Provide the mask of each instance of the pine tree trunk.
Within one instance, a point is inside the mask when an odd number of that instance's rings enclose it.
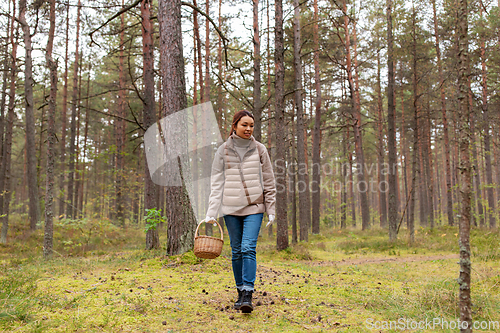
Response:
[[[481,55],[482,73],[481,77],[482,93],[482,107],[484,127],[484,155],[486,179],[486,188],[488,203],[488,219],[489,227],[492,229],[496,227],[496,206],[494,196],[494,186],[492,174],[491,152],[490,135],[490,122],[488,108],[488,95],[487,78],[484,35],[481,38],[481,49],[480,47]],[[483,8],[481,5],[481,18],[483,13]]]
[[[160,0],[158,13],[160,32],[160,51],[162,83],[162,116],[166,116],[186,108],[187,104],[182,40],[181,17],[181,0]],[[192,248],[193,244],[196,221],[186,188],[190,177],[189,173],[183,174],[182,170],[189,170],[189,166],[184,164],[188,161],[181,161],[179,156],[177,166],[183,181],[181,186],[169,186],[166,190],[167,219],[168,223],[167,236],[168,234],[167,255],[174,255],[186,252]],[[186,143],[186,130],[182,128],[175,128],[174,136],[177,141],[168,143],[180,147]]]
[[[24,38],[24,46],[25,52],[24,91],[26,131],[27,170],[29,198],[29,209],[30,229],[35,231],[37,223],[40,219],[40,204],[38,194],[37,165],[36,157],[35,128],[33,89],[32,62],[32,45],[30,28],[26,21],[25,15],[26,13],[26,0],[19,0],[20,11],[19,20],[22,27]]]
[[[314,24],[313,29],[314,51],[314,74],[316,98],[315,99],[315,117],[313,137],[313,147],[312,160],[313,164],[312,173],[312,234],[320,234],[320,208],[321,198],[320,194],[321,174],[321,156],[320,158],[321,150],[321,84],[320,79],[319,56],[318,7],[317,0],[314,0]]]
[[[124,199],[123,188],[125,184],[124,175],[125,132],[125,124],[122,118],[115,119],[116,143],[117,148],[116,153],[116,185],[115,189],[116,193],[116,217],[118,225],[125,227],[124,206],[125,202]],[[125,82],[124,59],[124,42],[125,38],[124,31],[125,24],[124,23],[124,13],[120,15],[121,23],[119,57],[119,92],[117,114],[121,117],[125,117],[125,107],[126,103],[125,96]]]
[[[38,149],[35,149],[36,155],[36,161],[37,159],[36,168],[37,190],[38,194],[41,190],[40,189],[40,174],[43,173],[45,174],[42,165],[43,156],[42,151],[44,140],[45,129],[44,128],[44,122],[45,121],[40,121],[40,125],[38,145]],[[42,120],[46,119],[45,114],[45,106],[41,106],[41,114],[40,116]],[[46,88],[48,87],[44,87],[43,90],[43,96],[46,96]],[[49,90],[50,92],[50,87]]]
[[[378,50],[377,55],[377,114],[378,136],[378,188],[380,223],[380,227],[383,228],[387,227],[387,211],[386,192],[382,185],[386,183],[385,176],[383,172],[384,164],[384,146],[383,123],[382,96],[381,87],[380,70],[381,66],[380,61],[380,53]],[[391,93],[389,93],[388,101],[394,100],[390,98]],[[389,87],[388,91],[390,91],[391,88]],[[392,88],[392,95],[393,93],[393,86]],[[389,123],[390,125],[390,121],[388,118]],[[389,55],[389,59],[391,58]]]
[[[79,62],[79,44],[80,24],[81,4],[81,0],[78,0],[77,19],[76,25],[77,27],[76,31],[75,54],[73,81],[72,103],[70,136],[69,159],[69,169],[67,193],[66,206],[66,214],[68,218],[74,218],[76,213],[74,209],[74,182],[76,150],[75,148],[76,132],[76,119],[78,99],[78,84]]]
[[[55,146],[56,138],[55,123],[57,84],[57,64],[52,57],[52,53],[55,27],[55,0],[50,0],[49,4],[50,8],[49,17],[50,25],[49,30],[48,41],[46,51],[46,61],[50,74],[50,80],[51,84],[48,102],[48,117],[47,140],[47,159],[46,182],[45,207],[45,221],[43,249],[43,254],[45,258],[51,258],[53,251],[53,234],[54,196],[54,184]]]
[[[91,66],[92,60],[89,55],[88,64],[88,72],[86,92],[85,111],[84,143],[83,150],[83,157],[81,165],[81,180],[80,184],[81,190],[81,194],[79,197],[79,208],[80,206],[82,216],[85,217],[86,210],[84,205],[85,187],[86,166],[87,156],[87,143],[89,126],[90,118],[89,120],[90,114],[89,110],[90,104],[90,88]]]
[[[66,152],[66,137],[67,115],[67,104],[68,82],[68,53],[69,31],[69,0],[68,1],[67,6],[66,17],[66,21],[65,54],[65,58],[64,62],[65,66],[64,79],[63,96],[61,115],[61,130],[60,149],[59,174],[59,192],[58,196],[59,202],[59,217],[62,218],[65,213],[65,203],[64,199],[65,181],[66,176],[65,172],[66,166],[65,162],[66,158],[65,154]]]
[[[142,32],[143,64],[144,91],[143,94],[143,120],[144,128],[147,129],[156,122],[155,101],[154,62],[153,51],[154,53],[153,38],[153,26],[151,20],[151,14],[150,10],[151,4],[151,0],[143,0],[141,4]],[[157,207],[156,197],[157,195],[157,187],[153,182],[151,178],[150,172],[146,158],[144,158],[144,209],[151,209]],[[150,230],[146,233],[146,250],[156,249],[160,247],[158,229]]]
[[[299,0],[294,0],[294,18],[293,23],[294,69],[294,90],[295,108],[297,116],[297,125],[296,129],[297,141],[297,162],[299,202],[300,241],[308,241],[308,228],[310,225],[310,211],[308,208],[308,199],[306,189],[308,185],[306,175],[308,172],[306,165],[306,159],[304,151],[304,118],[302,100],[302,65],[300,55],[301,42],[300,9]],[[280,130],[276,129],[277,134]]]
[[[2,158],[3,162],[0,172],[0,184],[2,184],[2,192],[0,192],[0,213],[2,221],[2,224],[0,236],[0,244],[7,244],[7,239],[10,203],[12,195],[11,190],[11,159],[13,135],[13,127],[15,115],[15,96],[17,72],[17,52],[18,40],[13,37],[18,35],[18,24],[16,27],[16,31],[14,33],[15,18],[14,20],[16,9],[14,0],[13,3],[13,11],[11,23],[11,28],[10,41],[12,46],[11,57],[12,61],[11,64],[9,98],[8,112],[5,133],[4,149]]]
[[[475,186],[475,199],[478,212],[479,225],[484,228],[485,224],[485,216],[482,201],[480,172],[478,168],[479,163],[477,149],[475,131],[476,124],[475,113],[471,111],[470,120],[470,135],[472,155],[472,159],[471,163],[472,167],[472,174],[474,178],[475,182],[473,182]],[[469,78],[468,83],[469,91],[468,89],[469,108],[472,109],[472,94],[470,88],[470,80]]]
[[[195,61],[194,66],[199,66],[199,77],[200,97],[201,103],[205,102],[204,97],[203,88],[204,90],[203,75],[202,67],[202,63],[201,46],[202,48],[201,41],[199,31],[199,25],[197,17],[199,13],[195,10],[193,13],[194,37],[195,36],[196,41],[197,45],[195,48],[197,49],[198,53],[198,60],[197,64]],[[196,0],[193,0],[194,7],[198,5],[197,4]]]
[[[404,187],[404,192],[405,194],[403,203],[405,211],[404,212],[406,220],[407,226],[408,228],[409,224],[408,225],[409,218],[409,213],[407,205],[409,193],[408,182],[408,163],[409,153],[407,147],[406,135],[405,114],[404,88],[403,85],[402,62],[401,64],[401,71],[400,82],[401,90],[400,88],[401,100],[401,138],[400,143],[401,141],[402,148],[401,148],[404,161],[403,167]]]
[[[347,135],[348,127],[346,126],[343,132],[342,148],[343,152],[342,157],[341,174],[342,182],[341,205],[341,229],[345,229],[347,225],[346,226],[347,218],[347,204],[348,206],[347,197],[347,166],[348,162],[347,145]]]
[[[355,140],[355,146],[357,167],[358,185],[360,200],[362,220],[362,230],[367,230],[370,226],[370,217],[368,197],[367,193],[368,185],[365,176],[365,166],[361,128],[361,114],[357,88],[358,84],[352,74],[356,74],[355,69],[352,63],[351,54],[351,48],[349,26],[349,19],[346,14],[344,17],[345,43],[346,53],[346,67],[352,103],[352,108],[354,117],[353,132]],[[344,12],[347,12],[346,0],[344,0],[343,3]]]
[[[261,123],[262,105],[261,100],[261,63],[260,46],[259,23],[259,0],[253,0],[253,47],[254,45],[253,54],[253,72],[254,76],[253,85],[253,114],[255,118],[254,130],[253,135],[256,140],[260,142],[262,138],[261,129],[262,126]]]
[[[410,243],[413,243],[415,239],[414,234],[415,236],[415,199],[417,190],[419,186],[417,182],[421,176],[419,172],[419,144],[420,140],[419,135],[419,105],[417,65],[415,32],[413,33],[412,62],[412,81],[413,103],[413,111],[414,115],[413,128],[413,147],[412,170],[412,180],[410,193],[409,212],[408,226],[409,232],[409,237]],[[413,9],[412,21],[413,19],[413,29],[415,29],[414,18],[415,20],[415,14]]]
[[[419,166],[419,192],[420,224],[423,228],[428,226],[427,213],[427,199],[426,182],[424,164],[423,144],[424,138],[425,133],[421,127],[423,127],[423,120],[419,117],[421,117],[421,110],[417,108],[417,112],[421,126],[418,128],[420,141],[418,142]]]
[[[0,103],[0,158],[3,154],[4,137],[5,129],[5,112],[7,89],[9,67],[8,54],[4,54],[4,57],[2,65],[3,77],[2,91],[2,95]],[[8,50],[8,41],[5,44],[5,49]],[[0,169],[3,162],[4,161],[0,160]],[[7,38],[6,40],[8,40],[8,36]]]
[[[81,109],[80,101],[82,101],[82,79],[83,57],[83,50],[80,54],[79,58],[80,64],[79,62],[78,89],[78,95],[77,99],[78,101],[76,121],[76,132],[75,153],[75,182],[73,203],[74,207],[74,218],[76,219],[81,218],[81,207],[79,207],[80,190],[81,180],[80,145],[80,137]]]
[[[350,199],[349,201],[351,205],[351,215],[353,223],[353,227],[356,228],[357,219],[356,216],[356,198],[354,190],[353,166],[353,157],[350,139],[350,131],[349,127],[346,127],[346,139],[348,150],[349,172],[348,171],[349,177],[349,195]]]
[[[459,288],[459,301],[460,321],[468,324],[467,328],[462,328],[460,332],[472,332],[471,290],[470,292],[471,275],[470,231],[472,179],[472,173],[470,159],[470,145],[469,141],[470,121],[471,110],[469,109],[468,96],[469,59],[468,52],[468,17],[467,0],[460,0],[458,8],[459,12],[457,25],[459,46],[458,53],[459,58],[458,65],[458,76],[459,130],[460,164],[458,170],[461,176],[461,183],[462,207],[459,225],[460,271],[458,280]]]
[[[210,84],[211,86],[210,79],[210,24],[209,20],[205,18],[205,34],[206,32],[205,41],[205,85],[203,90],[204,100],[206,102],[210,101]],[[204,142],[203,141],[203,146],[208,146],[210,143],[206,141],[208,137],[207,132],[207,121],[201,119],[201,124]],[[211,236],[213,235],[213,225],[210,223],[205,223],[206,235]],[[203,187],[201,194],[203,198],[207,198],[210,195],[207,192],[207,187]],[[203,150],[203,160],[206,161],[210,160],[206,150]],[[205,10],[207,15],[209,15],[209,0],[206,0]],[[203,200],[204,205],[203,210],[206,211],[208,210],[207,201]]]
[[[10,55],[8,51],[10,41],[11,29],[10,18],[7,25],[7,36],[5,40],[5,49],[3,63],[3,74],[2,95],[0,105],[0,168],[0,216],[2,213],[3,205],[3,199],[4,173],[4,156],[5,146],[4,148],[5,140],[4,136],[5,132],[6,118],[5,110],[6,106],[7,88],[9,75],[10,63],[9,59]],[[9,13],[10,11],[10,0],[9,2]]]
[[[448,225],[453,226],[454,222],[453,204],[452,193],[450,161],[450,153],[449,140],[447,116],[445,95],[444,90],[444,78],[442,66],[439,36],[438,29],[438,25],[435,0],[432,0],[433,10],[434,30],[437,61],[440,85],[440,95],[443,129],[443,130],[445,161],[446,163],[445,168],[447,196],[447,207]]]
[[[221,83],[225,81],[224,74],[224,70],[222,60],[222,39],[220,35],[218,35],[217,61],[218,63],[218,74],[222,81],[222,82],[217,85],[217,111],[219,129],[224,129],[225,116],[224,112],[225,108],[223,106],[224,101],[224,97],[222,93],[222,85]],[[222,16],[221,12],[222,8],[222,0],[219,0],[218,5],[218,23],[219,27],[222,27]],[[223,227],[223,223],[220,225]],[[220,219],[223,221],[223,218]]]
[[[296,155],[295,157],[296,145],[295,138],[293,133],[295,133],[294,126],[294,121],[292,117],[292,123],[290,137],[291,143],[288,149],[288,159],[290,167],[290,172],[288,173],[289,185],[288,192],[289,190],[289,202],[291,206],[291,214],[292,236],[292,243],[295,244],[298,242],[298,237],[297,214],[297,208],[296,179],[296,167],[295,169],[296,161]]]
[[[192,175],[193,179],[196,179],[199,171],[199,158],[197,148],[197,138],[196,133],[198,133],[198,123],[197,108],[193,108],[192,112],[193,112],[192,140],[193,149],[192,168]],[[196,36],[196,32],[193,36],[193,102],[193,106],[198,105],[198,72],[197,74],[198,62],[197,56],[198,54],[198,44]],[[198,184],[196,181],[193,185],[193,192],[195,196],[194,199],[196,207],[201,211],[204,209],[200,206],[200,196]],[[195,19],[197,12],[193,10],[193,20]]]
[[[284,83],[285,74],[284,61],[284,44],[283,15],[282,0],[276,0],[275,3],[275,100],[276,152],[274,159],[276,168],[275,175],[277,191],[276,198],[277,250],[283,250],[289,246],[287,216],[287,208],[286,165],[285,161],[286,139],[287,131],[285,130]],[[292,208],[292,219],[296,218],[294,208]]]

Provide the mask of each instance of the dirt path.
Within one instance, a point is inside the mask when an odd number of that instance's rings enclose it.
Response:
[[[353,265],[372,264],[376,264],[398,262],[412,262],[427,261],[447,259],[459,259],[459,254],[451,254],[449,255],[423,256],[396,257],[365,258],[341,260],[339,261],[321,261],[307,262],[313,266],[332,266],[336,265],[340,266],[345,265]]]

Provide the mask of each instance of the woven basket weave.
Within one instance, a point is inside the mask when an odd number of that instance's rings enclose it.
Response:
[[[221,253],[224,241],[223,240],[223,233],[220,225],[216,220],[215,222],[219,227],[221,238],[212,237],[210,236],[198,235],[200,225],[208,221],[202,221],[197,227],[195,233],[194,247],[193,251],[196,256],[200,258],[207,259],[213,259],[218,257]]]

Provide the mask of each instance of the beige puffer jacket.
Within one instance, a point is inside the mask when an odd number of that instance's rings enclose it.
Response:
[[[207,216],[216,217],[226,215],[233,215],[242,216],[265,212],[269,215],[275,215],[275,201],[276,191],[275,180],[271,162],[266,147],[251,136],[251,142],[242,160],[234,147],[233,133],[224,144],[219,147],[215,155],[212,166],[211,181],[211,191],[209,199],[209,205]]]

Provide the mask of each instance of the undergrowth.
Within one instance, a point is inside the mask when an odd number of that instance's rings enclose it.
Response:
[[[56,223],[54,235],[55,253],[51,260],[43,260],[41,252],[42,229],[29,233],[24,227],[14,226],[8,245],[0,245],[0,331],[33,332],[208,332],[212,331],[253,332],[367,332],[366,321],[371,318],[375,320],[442,318],[453,320],[457,318],[458,228],[442,227],[432,229],[417,229],[415,243],[409,244],[405,228],[401,230],[398,241],[389,243],[386,230],[374,228],[370,231],[323,229],[321,235],[309,235],[309,241],[292,244],[283,251],[275,251],[275,240],[263,232],[259,239],[257,251],[258,266],[254,297],[255,311],[250,315],[244,315],[232,309],[236,294],[231,269],[231,251],[227,240],[220,257],[214,260],[200,260],[190,251],[181,255],[167,257],[164,248],[145,252],[143,226],[129,226],[124,230],[107,221],[82,220]],[[473,269],[472,282],[473,320],[499,320],[500,312],[499,232],[473,228],[471,242]],[[165,231],[160,229],[160,239],[165,242]]]

